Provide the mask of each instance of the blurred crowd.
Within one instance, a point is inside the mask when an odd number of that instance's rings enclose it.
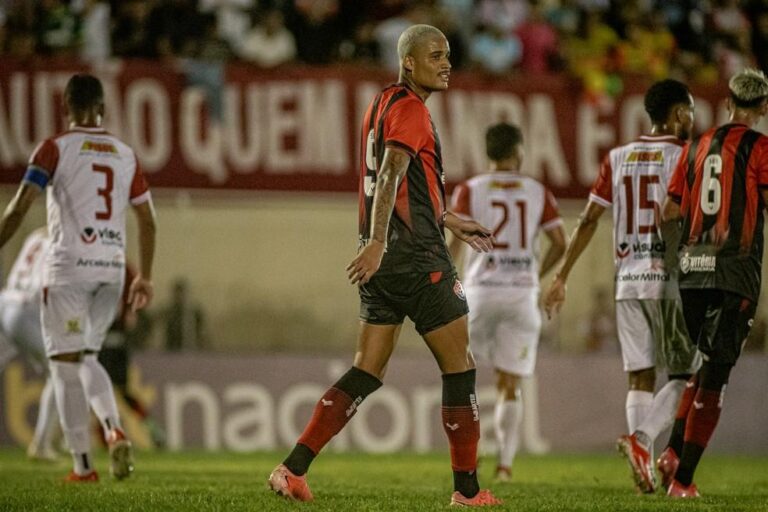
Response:
[[[673,76],[692,82],[711,83],[751,64],[768,71],[768,0],[253,0],[0,0],[0,52],[21,59],[39,55],[77,57],[90,61],[114,57],[160,59],[182,58],[221,62],[240,60],[265,68],[295,62],[317,65],[345,62],[383,66],[393,71],[397,69],[396,40],[405,27],[414,23],[427,23],[440,27],[450,40],[454,68],[479,70],[496,75],[569,71],[583,80],[588,91],[614,93],[622,88],[621,76],[637,74],[653,78]]]

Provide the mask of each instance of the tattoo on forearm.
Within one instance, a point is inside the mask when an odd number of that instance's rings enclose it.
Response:
[[[374,194],[371,233],[371,239],[381,242],[386,243],[389,221],[395,204],[398,184],[408,168],[410,158],[405,152],[388,150],[382,163],[382,167],[377,178],[376,190]]]

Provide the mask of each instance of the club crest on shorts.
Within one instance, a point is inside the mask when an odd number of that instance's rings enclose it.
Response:
[[[465,301],[466,299],[464,289],[459,279],[455,279],[453,290],[456,296]]]

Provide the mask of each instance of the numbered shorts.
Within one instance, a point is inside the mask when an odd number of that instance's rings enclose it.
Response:
[[[122,293],[122,282],[117,283],[84,283],[50,286],[43,289],[42,322],[44,343],[48,357],[59,354],[84,351],[99,351],[109,328],[115,319]]]
[[[40,321],[40,299],[38,294],[32,295],[20,292],[7,290],[0,293],[0,330],[12,345],[22,353],[36,362],[44,365],[46,361]]]
[[[635,371],[653,367],[665,368],[670,375],[688,374],[695,373],[701,364],[701,357],[688,335],[682,308],[680,301],[672,299],[627,299],[616,301],[616,309],[617,327],[625,372]]]
[[[692,338],[702,353],[712,362],[732,365],[736,363],[751,328],[756,310],[756,303],[738,294],[718,289],[680,289],[686,323]]]
[[[538,289],[523,290],[495,289],[490,290],[480,287],[467,287],[467,298],[470,308],[469,321],[470,346],[474,356],[480,361],[491,363],[496,369],[521,376],[531,376],[534,371],[542,321],[538,303]]]
[[[418,333],[423,336],[463,316],[468,313],[467,302],[462,285],[455,272],[435,272],[431,273],[411,273],[379,276],[375,275],[369,282],[359,287],[361,303],[360,310],[360,319],[367,323],[377,325],[397,325],[402,324],[406,316],[412,320]]]

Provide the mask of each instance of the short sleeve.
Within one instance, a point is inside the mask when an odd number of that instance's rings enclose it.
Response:
[[[384,141],[386,145],[394,145],[400,147],[412,155],[417,154],[428,142],[432,129],[428,111],[424,103],[416,98],[409,97],[393,104],[386,117],[384,125]]]
[[[553,229],[562,224],[562,220],[560,216],[556,200],[554,196],[550,191],[545,189],[544,194],[544,206],[542,211],[542,215],[540,223],[541,228],[546,231]]]
[[[757,173],[758,187],[762,189],[768,188],[768,137],[761,136],[758,143],[758,148],[760,152],[758,156],[757,165]]]
[[[466,182],[457,185],[452,194],[451,209],[452,212],[458,215],[471,217],[470,206],[470,188]]]
[[[690,145],[686,145],[681,154],[674,171],[670,179],[667,190],[667,194],[670,199],[680,205],[685,190],[686,182],[686,176],[688,165],[688,158]]]
[[[55,142],[51,139],[46,139],[37,146],[33,152],[30,158],[27,169],[23,178],[22,182],[32,184],[44,189],[53,176],[59,161],[59,149]]]
[[[150,194],[149,187],[137,157],[136,159],[136,168],[131,185],[130,192],[130,201],[132,205],[142,204],[150,199]]]
[[[589,199],[603,207],[609,207],[612,203],[613,194],[612,185],[612,168],[610,160],[610,152],[604,158],[601,164],[598,176],[590,192]]]

